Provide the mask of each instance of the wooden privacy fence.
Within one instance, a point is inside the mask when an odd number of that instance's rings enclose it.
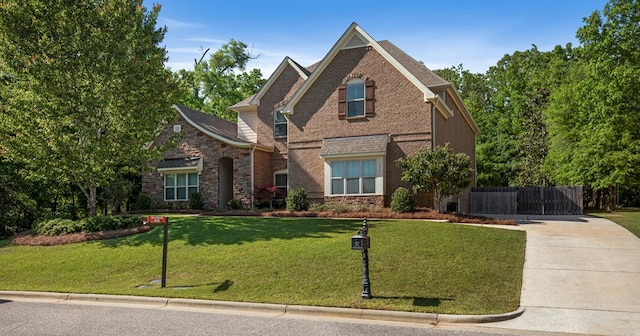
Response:
[[[539,215],[576,215],[583,214],[583,186],[560,186],[558,187],[473,187],[470,196],[470,212],[478,214],[516,214]]]

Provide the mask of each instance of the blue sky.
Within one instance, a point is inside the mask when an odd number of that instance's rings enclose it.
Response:
[[[322,59],[351,23],[355,22],[376,40],[388,40],[431,69],[439,69],[460,64],[472,72],[484,72],[506,54],[529,49],[533,43],[542,51],[549,51],[556,45],[579,44],[574,34],[583,24],[583,19],[596,10],[601,11],[608,0],[452,0],[378,1],[344,0],[260,1],[154,0],[162,5],[158,24],[167,26],[168,30],[164,41],[169,57],[168,66],[174,71],[181,68],[192,68],[195,58],[199,58],[204,49],[216,50],[231,39],[242,41],[248,45],[253,55],[260,55],[249,64],[249,68],[260,68],[265,78],[269,76],[286,55],[303,65],[308,66]],[[144,4],[149,8],[154,1],[145,0]]]

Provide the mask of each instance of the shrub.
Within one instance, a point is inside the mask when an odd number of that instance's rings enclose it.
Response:
[[[151,197],[149,195],[142,193],[140,193],[136,199],[135,204],[135,208],[138,210],[148,210],[152,208],[152,204],[153,204]]]
[[[97,216],[75,221],[68,219],[55,218],[53,219],[39,221],[33,226],[33,231],[37,234],[49,236],[53,236],[81,232],[95,232],[100,231],[125,229],[139,226],[141,224],[141,220],[135,216]]]
[[[310,210],[318,212],[325,211],[337,214],[347,213],[352,211],[352,208],[348,205],[343,203],[337,202],[326,202],[322,204],[315,203],[310,206]]]
[[[189,195],[188,208],[194,210],[200,210],[204,209],[204,204],[202,196],[203,195],[199,192],[194,192]]]
[[[392,195],[391,208],[392,212],[401,213],[413,212],[415,209],[415,202],[410,191],[406,188],[402,187],[398,187]]]
[[[229,208],[235,210],[243,209],[244,207],[244,203],[242,200],[238,199],[231,199],[228,203]]]
[[[39,221],[34,224],[33,231],[38,234],[42,235],[51,236],[74,233],[82,231],[84,222],[82,221],[75,221],[68,219],[55,218],[51,219]]]
[[[309,209],[310,203],[308,199],[307,195],[303,188],[295,188],[290,190],[286,198],[286,209],[289,211],[305,211]]]
[[[83,231],[89,232],[93,232],[109,230],[117,230],[130,228],[138,226],[141,224],[141,220],[135,216],[98,216],[85,219],[86,224],[85,225]]]

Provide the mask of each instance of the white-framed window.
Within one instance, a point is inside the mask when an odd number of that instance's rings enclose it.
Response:
[[[199,191],[199,177],[197,173],[179,173],[175,174],[165,174],[164,179],[165,201],[186,201],[189,199],[189,195]]]
[[[278,110],[274,111],[274,136],[277,137],[286,137],[288,134],[288,124],[287,120],[282,111],[283,110]]]
[[[347,107],[346,116],[347,118],[365,116],[365,81],[360,78],[353,78],[347,82],[346,87],[346,95]]]
[[[329,192],[324,194],[335,195],[348,195],[371,194],[382,194],[382,175],[378,166],[381,166],[381,159],[370,158],[372,159],[337,160],[328,163],[328,167],[330,171],[330,188]]]
[[[288,173],[285,169],[285,171],[279,171],[274,174],[274,185],[277,187],[276,198],[285,198],[287,194],[288,182]]]

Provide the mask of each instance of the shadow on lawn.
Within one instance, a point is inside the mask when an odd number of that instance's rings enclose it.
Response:
[[[171,217],[169,231],[169,241],[182,241],[190,245],[215,245],[219,244],[230,245],[277,239],[290,239],[314,237],[318,238],[327,237],[334,233],[351,233],[356,234],[363,222],[358,220],[344,220],[309,218],[268,218],[246,217]],[[99,241],[104,247],[137,246],[145,244],[163,245],[163,227],[159,226],[146,233],[121,238]],[[369,220],[369,228],[376,226]]]
[[[399,297],[379,296],[375,296],[375,298],[386,299],[413,300],[413,306],[428,307],[438,307],[444,301],[452,301],[455,299],[447,298],[436,298],[414,297]]]

